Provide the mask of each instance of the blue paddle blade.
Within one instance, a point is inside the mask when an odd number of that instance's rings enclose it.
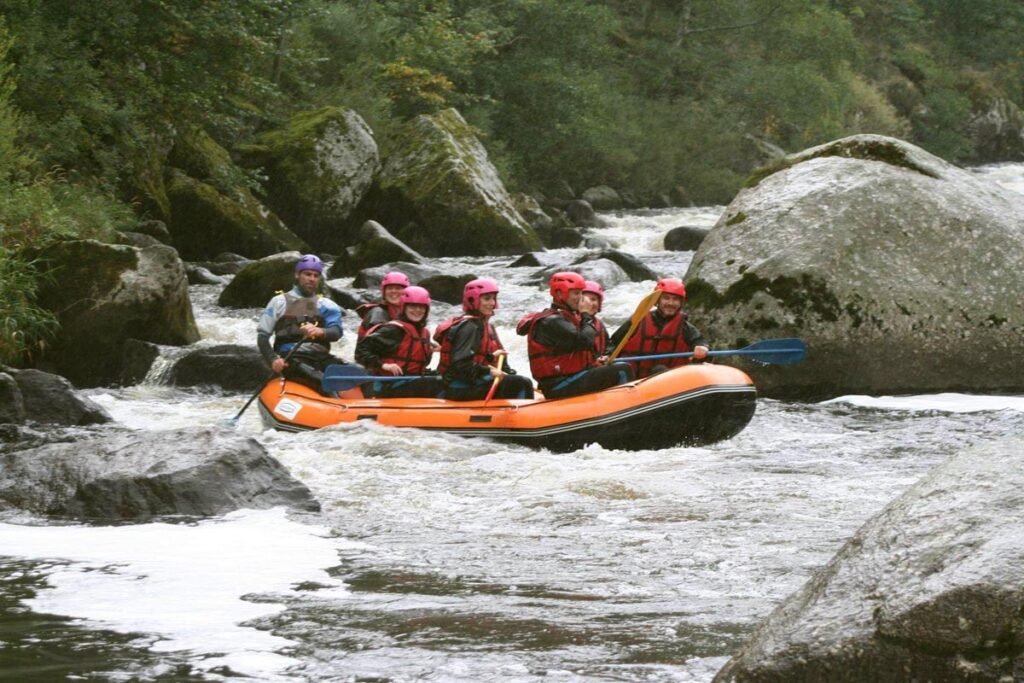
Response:
[[[738,350],[711,351],[708,355],[713,356],[738,355],[749,356],[754,361],[761,364],[794,364],[803,361],[806,356],[806,344],[800,338],[781,338],[760,341]]]
[[[407,376],[373,376],[365,374],[365,369],[359,366],[351,365],[330,365],[324,371],[322,385],[324,392],[342,392],[368,382],[382,382],[401,381],[411,379]]]

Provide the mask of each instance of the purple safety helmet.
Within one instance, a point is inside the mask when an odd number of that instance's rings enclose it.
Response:
[[[312,270],[322,274],[323,272],[323,264],[321,260],[318,256],[311,254],[305,254],[307,255],[302,255],[295,265],[295,272],[298,273],[304,270]]]

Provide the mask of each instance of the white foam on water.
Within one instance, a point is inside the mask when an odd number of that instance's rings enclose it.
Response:
[[[875,397],[864,395],[847,395],[824,401],[823,404],[846,403],[860,407],[908,411],[934,411],[960,413],[1006,410],[1024,411],[1024,396],[973,395],[954,393],[942,393],[938,394],[903,396],[885,396]]]
[[[352,544],[329,536],[326,528],[289,521],[285,509],[243,510],[195,524],[152,523],[127,526],[36,526],[0,524],[0,553],[6,556],[67,561],[44,570],[48,587],[24,603],[32,611],[66,616],[119,632],[149,634],[158,638],[150,647],[155,652],[187,651],[197,656],[191,661],[199,669],[209,671],[226,665],[233,672],[262,680],[279,680],[286,668],[300,663],[280,651],[294,643],[242,623],[279,612],[284,606],[278,602],[255,602],[244,598],[248,595],[298,596],[292,586],[305,580],[332,587],[331,592],[343,596],[345,588],[324,571],[338,563],[338,549]]]

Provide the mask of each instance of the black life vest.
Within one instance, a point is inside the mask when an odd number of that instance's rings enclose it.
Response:
[[[389,321],[397,319],[403,310],[401,305],[392,305],[384,302],[362,304],[356,307],[355,311],[360,317],[362,321],[357,331],[357,337],[362,338],[374,327],[379,323],[370,324],[369,318],[372,310],[380,308],[385,310]]]
[[[316,295],[305,297],[296,296],[290,292],[283,294],[286,302],[285,310],[275,324],[274,331],[274,350],[280,352],[283,346],[302,342],[329,353],[329,344],[322,341],[315,341],[306,340],[300,328],[302,324],[311,323],[323,329],[326,322],[319,309],[319,297]]]

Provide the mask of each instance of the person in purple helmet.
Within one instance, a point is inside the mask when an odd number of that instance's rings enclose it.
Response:
[[[295,267],[295,283],[291,290],[277,295],[271,299],[260,318],[257,329],[257,344],[262,355],[274,372],[320,391],[324,370],[328,365],[345,363],[330,353],[330,345],[340,339],[343,333],[340,307],[331,300],[318,295],[324,265],[316,255],[306,254],[298,260]]]
[[[433,355],[433,348],[427,323],[431,301],[429,291],[419,286],[408,286],[401,292],[401,311],[397,318],[375,326],[359,339],[355,351],[355,359],[373,375],[408,378],[403,380],[370,382],[362,385],[364,394],[374,397],[406,398],[419,397],[437,397],[443,392],[443,384],[436,372],[427,369]]]

